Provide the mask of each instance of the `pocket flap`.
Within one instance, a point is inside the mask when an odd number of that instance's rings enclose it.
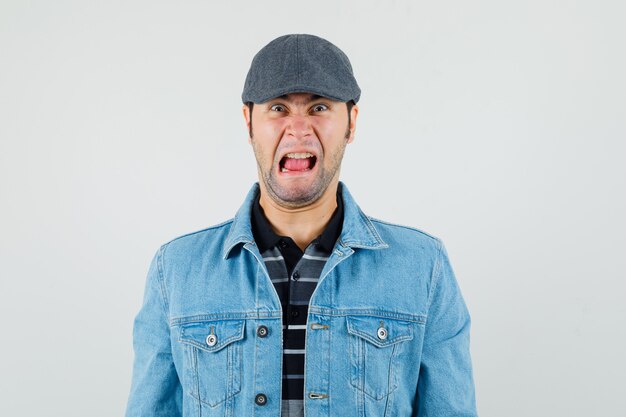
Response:
[[[413,331],[411,322],[383,317],[361,316],[347,316],[347,328],[349,333],[361,338],[379,347],[385,347],[401,341],[413,339]]]
[[[179,342],[189,344],[208,352],[215,352],[220,350],[229,344],[244,337],[244,330],[245,320],[218,320],[195,323],[182,324],[180,332]]]

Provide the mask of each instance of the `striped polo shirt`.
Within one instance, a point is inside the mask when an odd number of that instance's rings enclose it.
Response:
[[[309,300],[316,286],[322,270],[341,232],[343,221],[343,204],[339,185],[337,196],[337,207],[324,231],[306,247],[304,253],[290,237],[276,235],[266,217],[259,203],[260,193],[256,197],[253,205],[251,222],[254,238],[265,263],[271,280],[279,296],[283,311],[283,341],[282,410],[281,417],[303,417],[305,336]]]

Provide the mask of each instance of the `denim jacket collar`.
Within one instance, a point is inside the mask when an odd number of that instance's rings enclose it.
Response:
[[[344,218],[342,231],[338,240],[338,244],[344,247],[371,249],[378,249],[387,248],[388,246],[382,239],[371,221],[360,209],[351,195],[343,182],[340,182],[341,186],[341,193],[344,205]],[[226,259],[234,247],[241,243],[246,244],[254,244],[254,239],[251,224],[251,213],[253,201],[260,189],[258,182],[252,186],[242,205],[236,214],[233,220],[230,231],[225,241],[224,245],[223,258]]]

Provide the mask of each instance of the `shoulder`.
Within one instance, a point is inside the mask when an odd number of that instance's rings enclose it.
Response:
[[[367,216],[372,223],[383,240],[391,246],[404,246],[419,247],[423,249],[429,249],[435,252],[439,252],[443,248],[443,243],[441,239],[418,228],[405,225],[398,224]]]
[[[184,256],[185,257],[194,256],[204,253],[205,254],[214,250],[221,251],[224,241],[227,237],[234,219],[230,219],[221,223],[199,230],[180,235],[168,241],[161,246],[162,251],[167,258]]]

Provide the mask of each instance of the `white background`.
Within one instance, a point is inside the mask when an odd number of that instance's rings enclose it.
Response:
[[[422,229],[444,239],[473,319],[472,346],[479,413],[482,417],[626,417],[626,321],[625,122],[626,108],[624,3],[619,1],[318,1],[314,2],[106,1],[0,1],[0,342],[0,416],[122,416],[130,384],[132,356],[131,326],[140,304],[148,263],[159,245],[172,238],[231,218],[257,175],[241,112],[240,92],[253,54],[270,40],[285,33],[313,33],[329,39],[349,55],[362,90],[356,140],[347,149],[341,177],[367,214]]]

